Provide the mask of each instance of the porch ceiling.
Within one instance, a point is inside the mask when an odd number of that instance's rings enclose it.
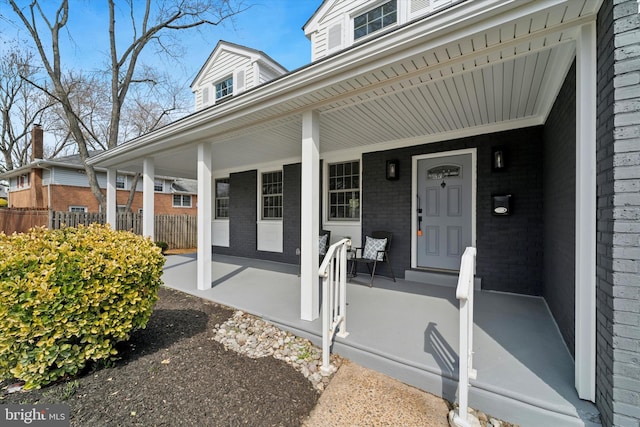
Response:
[[[301,113],[314,108],[321,113],[320,140],[322,153],[375,145],[373,149],[446,139],[544,123],[575,55],[575,39],[579,25],[592,20],[600,3],[596,0],[537,1],[515,3],[482,20],[466,18],[471,24],[435,31],[436,21],[423,20],[299,71],[273,83],[271,88],[286,87],[289,80],[295,93],[280,93],[252,104],[249,97],[258,98],[261,91],[268,92],[270,85],[243,95],[218,107],[196,113],[184,123],[193,125],[179,133],[146,137],[151,142],[165,142],[155,151],[156,173],[195,178],[196,144],[205,141],[213,142],[213,166],[215,170],[232,170],[283,159],[300,161]],[[317,67],[327,67],[330,71],[309,79],[299,89],[294,86],[306,72],[312,77]],[[139,170],[140,160],[130,155],[128,161],[117,163],[120,169]],[[140,155],[149,155],[151,150],[141,151]],[[382,47],[378,50],[370,49],[377,44]],[[371,59],[361,59],[366,53]]]

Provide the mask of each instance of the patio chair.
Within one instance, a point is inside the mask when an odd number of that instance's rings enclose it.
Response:
[[[327,230],[321,230],[318,237],[318,244],[319,264],[321,264],[330,246],[331,231]],[[298,276],[300,276],[301,272],[301,267],[300,250],[298,249],[296,250],[299,259],[299,263]]]
[[[373,231],[370,236],[365,236],[365,243],[364,248],[356,248],[355,252],[355,256],[352,260],[352,277],[357,274],[358,265],[362,263],[366,264],[371,275],[369,287],[372,287],[373,281],[376,271],[378,263],[386,262],[389,268],[391,275],[391,279],[396,282],[395,276],[390,262],[389,253],[390,244],[392,239],[392,233],[385,231]]]

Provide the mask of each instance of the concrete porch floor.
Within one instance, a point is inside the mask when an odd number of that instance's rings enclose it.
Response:
[[[532,425],[574,426],[599,424],[599,413],[593,404],[579,399],[574,387],[574,363],[542,298],[482,291],[475,293],[474,365],[478,373],[470,390],[469,405],[502,419],[525,426]],[[360,276],[347,286],[347,328],[349,336],[335,341],[333,351],[366,367],[379,371],[413,386],[453,401],[457,393],[458,333],[458,302],[455,298],[455,289],[401,280],[396,283],[377,276],[373,288],[367,287],[365,276]],[[320,345],[321,318],[311,322],[300,320],[300,279],[297,275],[298,266],[243,258],[213,255],[213,288],[202,291],[196,290],[196,254],[168,256],[163,277],[166,286],[257,315]]]

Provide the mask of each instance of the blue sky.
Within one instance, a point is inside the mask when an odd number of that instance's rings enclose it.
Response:
[[[310,62],[310,43],[301,28],[319,6],[323,0],[243,0],[249,4],[253,4],[250,8],[235,17],[233,22],[225,21],[222,25],[195,30],[190,30],[181,37],[180,43],[184,48],[184,55],[179,62],[157,58],[149,49],[144,58],[145,63],[171,71],[178,82],[189,85],[217,43],[220,39],[239,44],[263,51],[290,71]],[[69,30],[65,37],[62,52],[63,61],[68,64],[73,64],[73,68],[90,71],[103,69],[108,56],[108,30],[106,1],[86,0],[70,0],[70,9]],[[5,19],[0,19],[0,39],[17,38],[27,39],[27,33],[17,24],[11,24],[6,18],[17,20],[7,5],[0,13]],[[126,15],[116,19],[116,25],[122,22],[122,27],[117,27],[117,33],[126,38]],[[44,4],[59,3],[45,0]]]

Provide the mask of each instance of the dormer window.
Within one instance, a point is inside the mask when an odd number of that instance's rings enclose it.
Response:
[[[216,100],[229,96],[233,94],[233,77],[231,76],[226,79],[215,84],[216,94]]]
[[[354,40],[357,40],[388,26],[395,24],[397,21],[397,0],[391,0],[354,18]]]

